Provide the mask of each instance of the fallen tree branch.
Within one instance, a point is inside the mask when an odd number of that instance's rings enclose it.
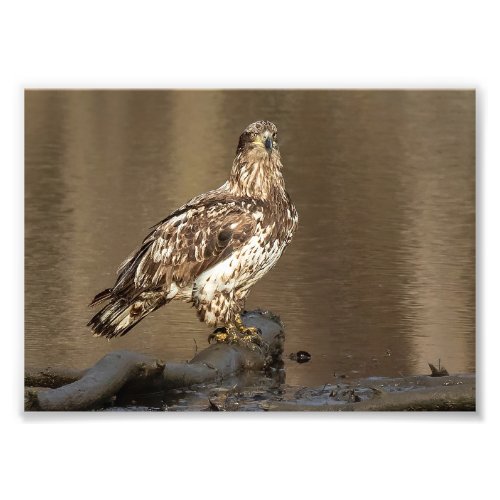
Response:
[[[344,400],[339,401],[325,395],[323,390],[309,390],[315,394],[307,398],[296,401],[274,401],[262,404],[261,409],[268,411],[325,411],[329,412],[344,411],[475,411],[475,376],[462,375],[444,377],[437,380],[431,376],[419,376],[395,379],[381,379],[381,383],[374,386],[372,381],[368,379],[359,381],[356,385],[338,391],[348,395]],[[362,399],[356,392],[360,394],[369,394],[368,399]]]
[[[58,388],[39,391],[27,391],[27,404],[29,410],[69,411],[91,409],[103,403],[118,393],[127,382],[140,378],[150,379],[163,370],[163,366],[150,357],[127,351],[115,351],[105,356],[90,369],[86,371],[82,378],[76,381]]]
[[[265,348],[253,350],[233,344],[214,344],[199,352],[189,362],[164,362],[145,355],[127,351],[116,351],[107,355],[87,370],[46,369],[27,373],[25,377],[25,410],[60,411],[87,410],[108,407],[113,399],[128,400],[137,395],[149,395],[169,390],[222,381],[242,371],[259,371],[281,361],[284,341],[283,327],[278,318],[269,313],[254,311],[244,315],[245,325],[258,327],[262,332]],[[258,404],[251,394],[246,400],[245,392],[238,389],[225,390],[226,404],[215,404],[208,398],[209,407],[225,410],[242,409],[276,411],[369,411],[448,410],[463,411],[475,409],[475,377],[468,375],[446,376],[442,373],[440,377],[418,376],[400,378],[364,379],[347,383],[341,381],[318,388],[286,388],[287,396],[271,391],[267,394],[268,400]],[[289,391],[293,391],[292,398],[288,399]]]
[[[260,329],[264,343],[262,348],[251,349],[233,344],[215,344],[198,353],[191,361],[182,363],[164,362],[144,355],[126,351],[116,351],[105,356],[91,368],[80,372],[74,371],[48,369],[26,375],[25,384],[29,387],[25,393],[25,410],[60,411],[87,410],[99,407],[106,403],[113,397],[125,391],[131,392],[144,391],[152,392],[184,387],[221,380],[244,370],[261,370],[280,358],[283,349],[284,337],[283,328],[280,319],[268,312],[252,311],[242,316],[246,326],[253,326]]]

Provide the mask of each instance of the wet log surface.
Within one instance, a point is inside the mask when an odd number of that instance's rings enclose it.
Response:
[[[25,377],[25,409],[29,411],[71,411],[100,409],[117,410],[124,407],[140,410],[258,411],[475,411],[475,375],[447,375],[431,370],[434,376],[428,375],[394,378],[369,378],[346,382],[344,378],[317,388],[293,387],[285,384],[282,357],[284,343],[283,325],[277,317],[268,312],[252,311],[244,316],[245,325],[259,328],[268,347],[254,350],[232,344],[214,344],[199,352],[189,362],[164,362],[145,355],[127,351],[115,351],[105,356],[92,367],[85,370],[46,369],[27,373]],[[141,406],[135,401],[142,395],[146,398],[154,396],[154,403]]]
[[[25,410],[60,411],[74,411],[100,408],[122,392],[156,392],[221,381],[242,371],[260,371],[279,360],[283,351],[284,335],[280,319],[268,312],[252,311],[243,316],[244,324],[260,328],[264,342],[263,347],[252,349],[233,344],[213,344],[199,353],[189,362],[164,362],[145,355],[127,351],[115,351],[105,356],[92,367],[84,371],[49,369],[27,373],[25,377]]]
[[[293,398],[271,401],[262,404],[261,409],[268,411],[445,411],[475,411],[475,401],[476,383],[474,375],[467,374],[463,375],[444,376],[436,377],[431,375],[415,376],[396,378],[373,378],[363,379],[347,384],[328,384],[318,389],[303,388],[294,392]]]

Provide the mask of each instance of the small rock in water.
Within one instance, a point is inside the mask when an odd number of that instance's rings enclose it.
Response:
[[[289,355],[289,359],[296,361],[299,363],[303,363],[308,362],[311,358],[311,354],[305,351],[300,350],[302,351],[297,351],[296,353],[292,353]]]

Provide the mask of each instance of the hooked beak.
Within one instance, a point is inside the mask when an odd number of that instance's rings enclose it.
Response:
[[[268,136],[265,140],[264,147],[265,145],[266,150],[270,153],[272,150],[273,146],[273,142],[272,137],[270,137]]]

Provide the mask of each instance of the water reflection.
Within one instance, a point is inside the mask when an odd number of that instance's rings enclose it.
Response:
[[[239,133],[250,122],[263,118],[274,121],[279,129],[287,187],[300,212],[300,226],[293,243],[272,272],[254,288],[247,305],[271,309],[281,315],[287,327],[287,352],[305,349],[313,355],[312,362],[302,365],[286,360],[287,382],[294,385],[317,385],[331,381],[333,373],[357,376],[409,374],[427,372],[427,362],[441,360],[451,373],[475,371],[475,97],[472,91],[341,91],[117,92],[31,91],[26,94],[26,364],[30,366],[57,365],[83,367],[94,362],[105,353],[118,348],[134,349],[167,359],[189,359],[210,333],[185,304],[170,304],[138,325],[129,335],[111,342],[93,338],[85,327],[90,315],[87,305],[94,293],[112,284],[116,267],[153,225],[192,196],[222,184],[228,175]]]

